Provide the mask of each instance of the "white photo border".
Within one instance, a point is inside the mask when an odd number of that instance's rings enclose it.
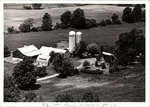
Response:
[[[149,37],[150,35],[149,30],[150,30],[149,26],[150,22],[149,23],[150,15],[150,1],[148,0],[3,0],[1,1],[0,2],[0,42],[0,51],[1,49],[0,55],[0,59],[3,59],[1,60],[0,61],[0,107],[57,107],[55,106],[60,107],[79,107],[77,106],[84,107],[150,107],[150,70],[149,66],[150,62],[149,63],[150,58],[149,55],[150,55],[149,51],[150,41],[149,43],[150,37]],[[146,4],[146,17],[145,28],[146,34],[145,32],[146,42],[146,60],[145,73],[146,71],[145,80],[146,81],[145,88],[145,102],[106,102],[88,103],[81,103],[77,102],[73,103],[65,103],[47,102],[33,102],[29,103],[25,102],[3,102],[3,87],[4,69],[4,59],[3,55],[4,43],[4,12],[3,5],[6,3],[13,3],[17,4],[28,3],[48,3],[53,4],[68,3],[93,4]]]

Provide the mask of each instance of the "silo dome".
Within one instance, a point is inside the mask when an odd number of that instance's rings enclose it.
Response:
[[[69,34],[69,36],[74,36],[75,35],[75,31],[70,31]]]
[[[77,32],[76,35],[82,35],[82,32]]]

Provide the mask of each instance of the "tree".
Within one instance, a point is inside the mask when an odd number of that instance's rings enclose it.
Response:
[[[128,23],[132,23],[133,21],[132,14],[132,10],[129,6],[127,7],[123,10],[122,21],[124,21]]]
[[[83,57],[83,53],[87,51],[87,43],[84,41],[80,41],[80,42],[77,46],[74,52],[73,51],[74,56],[77,56],[81,58]]]
[[[136,4],[134,7],[134,8],[132,12],[133,22],[140,22],[142,19],[142,8],[140,4]]]
[[[69,11],[64,12],[61,16],[61,23],[67,26],[68,28],[70,26],[71,20],[71,12]]]
[[[43,31],[48,31],[52,30],[52,20],[50,14],[46,13],[45,13],[42,19],[42,26],[41,27]]]
[[[19,90],[15,85],[13,78],[9,76],[5,76],[4,79],[4,102],[17,102],[20,98],[20,91]]]
[[[85,29],[86,27],[86,21],[84,13],[85,12],[81,9],[79,8],[75,10],[72,15],[71,24],[72,27],[78,29]]]
[[[40,9],[42,5],[43,4],[32,4],[32,8],[35,9]]]
[[[21,25],[20,23],[19,30],[22,32],[30,32],[32,27],[33,27],[34,20],[31,18],[29,18],[25,20],[24,21]]]
[[[36,82],[36,78],[35,67],[34,67],[32,59],[24,59],[23,61],[19,63],[14,67],[13,78],[18,87],[24,89],[32,89],[32,88]]]
[[[4,57],[6,57],[10,56],[10,52],[8,47],[6,46],[4,46]]]
[[[122,33],[119,35],[119,39],[120,40],[116,41],[117,48],[116,52],[115,52],[118,59],[118,63],[122,65],[127,65],[135,60],[136,56],[140,54],[145,55],[145,39],[143,35],[142,36],[140,30],[136,29],[132,29],[130,32]]]

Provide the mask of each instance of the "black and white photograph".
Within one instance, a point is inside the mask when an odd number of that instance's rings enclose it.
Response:
[[[3,101],[6,102],[142,102],[146,102],[146,46],[146,4],[137,3],[131,4],[110,4],[112,3],[103,4],[97,3],[93,4],[89,4],[85,3],[20,3],[4,3],[3,6],[4,23],[3,27],[4,41],[4,74]]]

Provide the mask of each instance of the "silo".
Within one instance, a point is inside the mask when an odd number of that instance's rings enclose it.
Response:
[[[76,44],[80,43],[80,42],[82,38],[82,32],[77,32],[76,35]]]
[[[70,31],[69,34],[69,51],[72,52],[74,51],[75,47],[75,32],[74,31]]]

